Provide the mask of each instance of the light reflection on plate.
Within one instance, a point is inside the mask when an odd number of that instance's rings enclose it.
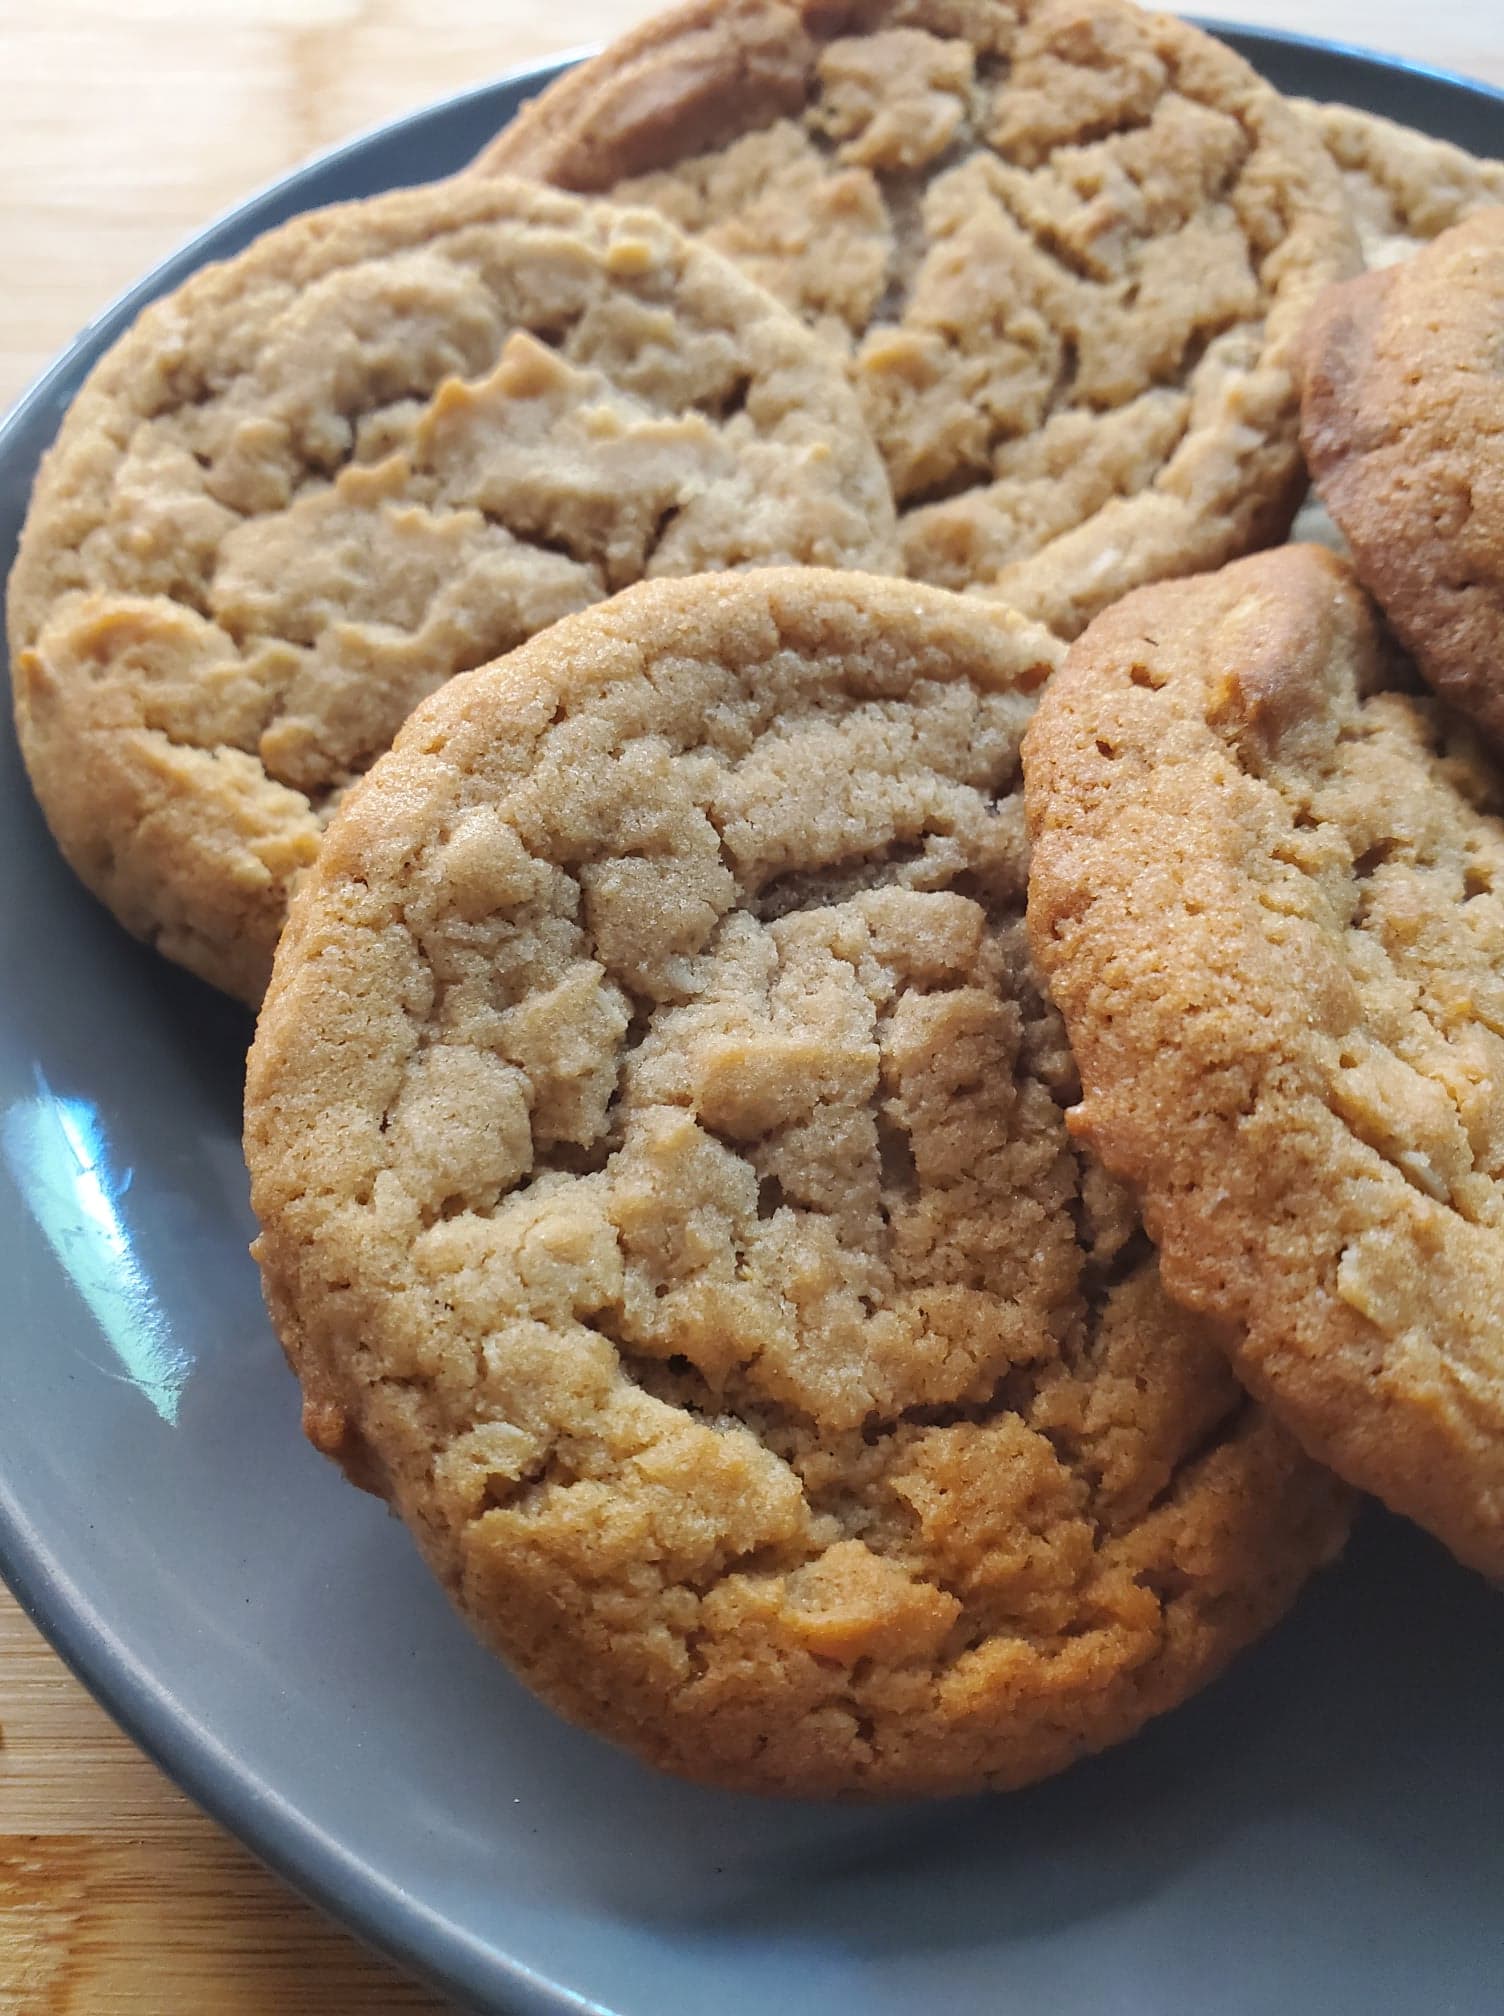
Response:
[[[89,1309],[122,1370],[118,1375],[136,1387],[167,1423],[174,1425],[192,1358],[171,1335],[167,1320],[137,1259],[120,1204],[130,1185],[132,1172],[112,1170],[107,1139],[96,1106],[88,1100],[56,1094],[38,1066],[35,1095],[13,1102],[0,1117],[0,1153],[45,1239]]]
[[[1341,2016],[1483,2015],[1502,2006],[1504,1602],[1398,1522],[1365,1520],[1344,1564],[1219,1684],[1135,1741],[1029,1793],[928,1808],[777,1807],[664,1780],[547,1715],[467,1636],[396,1522],[347,1486],[297,1435],[296,1391],[259,1304],[238,1135],[244,1016],[133,946],[69,878],[32,805],[0,707],[0,1431],[0,1566],[27,1608],[121,1723],[209,1810],[321,1903],[472,2007],[513,2016],[830,2016],[930,2016],[942,2008],[1000,2016],[1264,2016],[1273,2009]],[[0,573],[4,573],[36,464],[85,370],[148,298],[298,210],[456,171],[550,73],[546,69],[482,88],[370,135],[283,181],[183,250],[98,321],[0,427]],[[1285,89],[1363,104],[1483,151],[1504,152],[1504,98],[1290,37],[1233,37]]]

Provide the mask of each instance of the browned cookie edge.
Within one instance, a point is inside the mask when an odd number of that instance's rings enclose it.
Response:
[[[1183,1508],[1165,1502],[1154,1516],[1177,1521],[1176,1567],[1163,1591],[1165,1635],[1153,1655],[1109,1684],[1064,1659],[1053,1712],[1023,1713],[1013,1736],[1001,1742],[979,1685],[972,1748],[961,1725],[954,1749],[927,1762],[921,1754],[868,1789],[931,1794],[1022,1783],[1124,1737],[1207,1681],[1286,1609],[1308,1574],[1339,1549],[1349,1520],[1347,1493],[1304,1460],[1272,1419],[1245,1407],[1216,1447],[1191,1451],[1182,1476]],[[368,877],[373,857],[398,861],[403,837],[389,825],[408,773],[443,757],[445,732],[461,726],[471,745],[485,730],[482,700],[504,699],[507,715],[545,723],[575,683],[589,684],[594,646],[611,646],[628,618],[668,608],[681,628],[696,584],[662,582],[572,620],[569,663],[540,672],[549,648],[541,640],[427,701],[339,815],[319,865],[294,904],[250,1061],[246,1141],[264,1224],[259,1253],[278,1330],[305,1383],[305,1427],[361,1483],[398,1494],[365,1438],[352,1392],[301,1312],[307,1284],[317,1279],[317,1256],[289,1225],[279,1225],[280,1200],[298,1180],[297,1155],[278,1155],[268,1107],[303,1068],[317,975],[344,967],[353,988],[367,983],[323,897],[341,879]],[[577,1657],[578,1633],[558,1628],[573,1599],[562,1587],[550,1601],[510,1601],[486,1634],[565,1714],[602,1734],[623,1740],[623,1700],[609,1670]],[[960,632],[987,620],[978,605],[901,583],[812,574],[727,577],[699,585],[721,604],[766,593],[791,609],[801,596],[838,604],[866,595],[900,629],[921,620],[930,650],[951,612]],[[667,1770],[743,1789],[809,1796],[854,1788],[847,1774],[807,1770],[791,1780],[776,1759],[731,1767],[715,1755],[714,1730],[644,1699],[648,1710],[632,1745]],[[418,1536],[443,1582],[458,1596],[466,1587],[452,1538],[416,1518]],[[1021,1647],[1016,1684],[1028,1700],[1028,1662]],[[344,1304],[360,1335],[355,1299]]]
[[[1489,465],[1504,438],[1504,353],[1485,299],[1468,315],[1467,288],[1482,283],[1472,260],[1489,260],[1504,282],[1504,209],[1489,209],[1451,228],[1403,263],[1366,273],[1325,290],[1306,330],[1302,363],[1301,441],[1315,487],[1352,549],[1357,571],[1435,689],[1504,742],[1504,513],[1491,493]]]
[[[1357,666],[1360,686],[1388,683],[1384,641],[1351,572],[1322,547],[1287,547],[1237,563],[1214,576],[1140,590],[1097,619],[1050,685],[1024,742],[1025,788],[1031,843],[1030,940],[1070,1034],[1086,1092],[1072,1123],[1113,1171],[1138,1186],[1167,1289],[1187,1306],[1227,1322],[1234,1363],[1244,1383],[1340,1474],[1427,1526],[1484,1573],[1504,1574],[1504,1456],[1449,1385],[1444,1364],[1420,1387],[1385,1362],[1382,1335],[1338,1294],[1340,1243],[1327,1227],[1335,1131],[1311,1039],[1349,1026],[1351,982],[1284,881],[1300,847],[1260,792],[1260,772],[1281,762],[1318,761],[1330,738],[1333,665]],[[1360,1200],[1364,1169],[1341,1172]]]

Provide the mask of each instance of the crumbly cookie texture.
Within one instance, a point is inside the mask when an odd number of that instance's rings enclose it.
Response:
[[[1371,269],[1391,265],[1483,207],[1504,203],[1504,162],[1474,156],[1458,147],[1355,107],[1294,101],[1313,124],[1342,173],[1357,225],[1365,262]]]
[[[1066,1134],[1075,1069],[1025,950],[1020,734],[1060,648],[1041,630],[982,602],[858,575],[780,571],[638,587],[435,695],[344,805],[292,910],[249,1065],[246,1136],[269,1307],[302,1384],[311,1439],[399,1508],[470,1622],[562,1711],[678,1773],[782,1793],[939,1792],[1022,1783],[1125,1735],[1203,1682],[1277,1614],[1346,1532],[1348,1497],[1238,1387],[1201,1323],[1167,1304],[1129,1199]]]
[[[73,867],[129,928],[205,978],[253,1003],[261,996],[291,885],[315,857],[323,824],[339,793],[385,749],[414,703],[456,672],[485,662],[557,619],[642,578],[775,561],[893,565],[893,509],[882,467],[838,362],[760,287],[648,211],[629,213],[518,183],[466,181],[412,190],[295,219],[149,309],[89,377],[40,475],[9,590],[9,628],[20,743],[48,820]]]
[[[1307,335],[1302,398],[1302,442],[1315,485],[1350,546],[1356,569],[1433,687],[1504,742],[1504,208],[1491,208],[1453,227],[1401,264],[1360,276],[1323,295]]]
[[[1405,259],[1442,232],[1485,207],[1504,203],[1504,162],[1473,156],[1454,145],[1353,107],[1296,100],[1297,108],[1313,123],[1343,175],[1367,268],[1378,269]],[[1290,540],[1323,542],[1345,555],[1350,549],[1314,488],[1301,506],[1289,531]]]
[[[906,570],[952,589],[986,585],[1066,637],[1134,584],[1210,566],[1285,533],[1302,489],[1292,369],[1300,326],[1320,286],[1360,263],[1342,183],[1313,130],[1230,50],[1182,23],[1109,0],[872,0],[836,9],[819,0],[699,0],[638,30],[553,85],[498,137],[479,164],[648,202],[734,258],[842,347],[898,499]]]
[[[1236,1370],[1323,1461],[1436,1532],[1466,1562],[1504,1575],[1504,790],[1466,724],[1417,687],[1348,568],[1319,547],[1288,547],[1197,580],[1140,592],[1093,624],[1046,695],[1024,746],[1032,861],[1028,912],[1033,947],[1068,1027],[1085,1089],[1072,1132],[1139,1189],[1168,1290],[1190,1307],[1227,1322]]]

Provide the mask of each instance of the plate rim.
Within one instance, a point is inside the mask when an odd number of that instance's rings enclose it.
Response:
[[[613,2016],[608,2006],[549,1977],[423,1903],[318,1826],[224,1747],[210,1725],[188,1714],[163,1680],[139,1661],[61,1566],[5,1479],[0,1475],[0,1575],[28,1620],[118,1728],[196,1805],[295,1891],[398,1966],[468,2006],[529,2016]],[[534,63],[520,65],[365,129],[319,152],[222,210],[92,317],[0,416],[0,470],[15,443],[83,359],[93,363],[143,307],[215,256],[213,241],[273,202],[280,203],[329,169],[357,158],[371,146],[520,85],[541,90],[565,69],[595,52],[595,45],[579,45]],[[1504,88],[1449,70],[1354,43],[1191,14],[1185,17],[1257,64],[1260,52],[1316,55],[1371,78],[1410,76],[1504,112]]]
[[[108,1717],[192,1803],[298,1894],[382,1956],[466,2006],[531,2016],[613,2016],[606,2006],[546,1976],[428,1907],[314,1824],[228,1751],[209,1726],[186,1713],[167,1684],[139,1661],[59,1563],[5,1478],[0,1474],[0,1577],[33,1627]],[[92,317],[0,416],[0,470],[21,436],[85,357],[91,366],[150,302],[219,255],[210,248],[222,233],[371,147],[518,85],[541,90],[565,69],[595,52],[592,45],[579,45],[535,63],[520,65],[384,121],[318,151],[282,176],[273,177],[211,218]],[[1,683],[10,691],[8,660]]]
[[[1365,43],[1308,35],[1296,30],[1283,30],[1237,20],[1186,12],[1182,18],[1216,39],[1226,41],[1251,61],[1250,48],[1293,50],[1328,57],[1334,56],[1354,66],[1390,75],[1405,74],[1475,97],[1504,111],[1504,87],[1418,59],[1385,52]],[[569,61],[585,52],[571,52]]]

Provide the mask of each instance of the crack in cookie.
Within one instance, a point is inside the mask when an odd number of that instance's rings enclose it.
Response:
[[[1461,1558],[1496,1576],[1504,1563],[1504,785],[1463,720],[1420,690],[1347,566],[1315,546],[1260,555],[1200,580],[1142,591],[1091,626],[1044,700],[1024,746],[1032,856],[1028,918],[1033,947],[1068,1026],[1085,1088],[1072,1130],[1140,1193],[1170,1291],[1224,1324],[1238,1374],[1325,1462],[1437,1533]]]
[[[518,184],[471,182],[403,192],[294,220],[149,309],[86,381],[40,474],[10,588],[9,622],[20,742],[46,814],[70,862],[129,928],[226,990],[259,1000],[291,886],[316,855],[324,815],[428,692],[632,581],[777,560],[882,567],[893,560],[891,503],[880,464],[836,361],[761,289],[648,212],[627,213]]]
[[[706,0],[650,22],[558,81],[502,132],[477,164],[649,203],[734,259],[843,350],[898,502],[908,573],[952,588],[987,587],[1067,637],[1132,585],[1218,563],[1286,531],[1301,488],[1292,369],[1300,325],[1320,286],[1356,268],[1358,253],[1340,179],[1315,133],[1232,52],[1183,24],[1105,0],[877,0],[835,8],[811,0]]]
[[[637,588],[434,696],[344,805],[291,915],[249,1067],[246,1130],[268,1303],[303,1387],[310,1436],[400,1509],[468,1618],[556,1706],[672,1769],[763,1790],[932,1792],[1025,1782],[1122,1736],[1196,1687],[1273,1618],[1346,1531],[1347,1496],[1240,1394],[1212,1337],[1165,1301],[1129,1199],[1066,1134],[1075,1070],[1025,947],[1019,741],[1059,645],[1001,609],[894,581],[793,570]]]
[[[1351,106],[1296,101],[1299,110],[1311,121],[1341,171],[1356,221],[1366,266],[1384,268],[1410,256],[1418,247],[1485,207],[1504,203],[1504,162],[1475,156],[1451,143]]]

